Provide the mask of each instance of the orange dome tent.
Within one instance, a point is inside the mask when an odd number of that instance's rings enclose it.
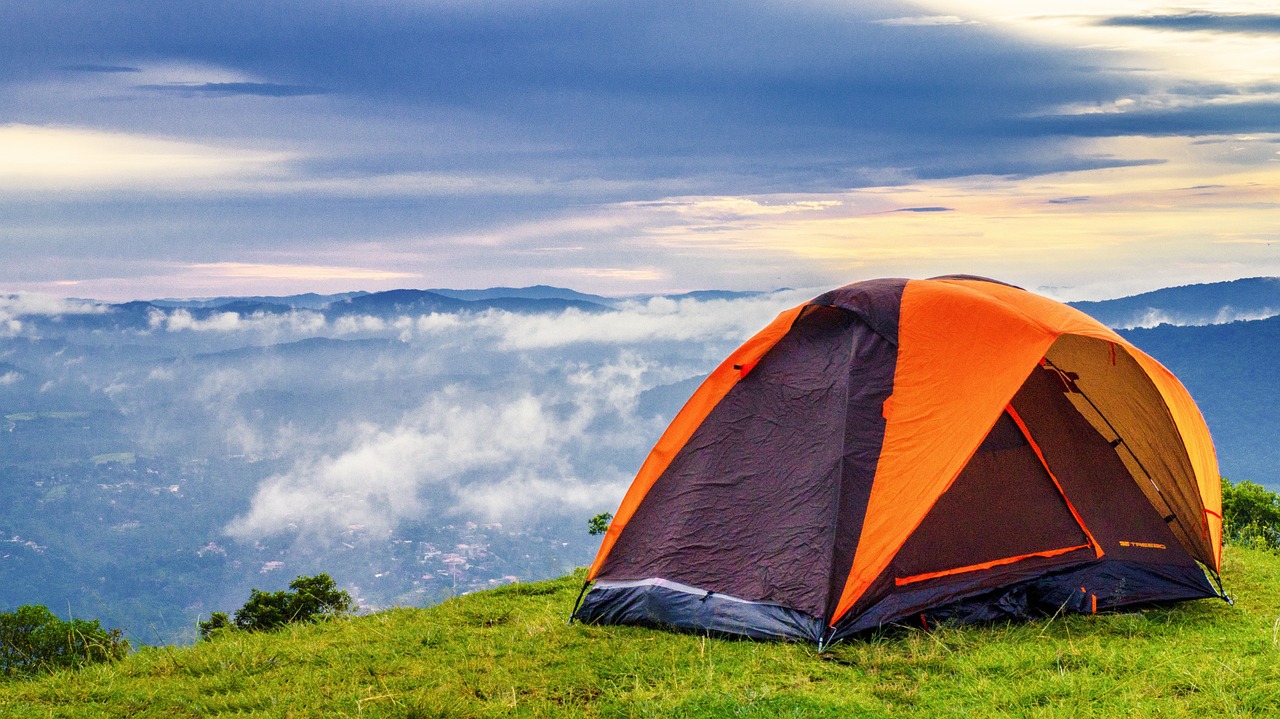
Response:
[[[1219,576],[1222,534],[1220,479],[1208,429],[1189,394],[1168,370],[1109,329],[1075,309],[1015,287],[980,278],[956,276],[922,280],[885,279],[849,284],[784,313],[727,358],[700,386],[651,451],[614,517],[587,578],[593,584],[573,616],[587,622],[654,625],[763,638],[808,639],[822,644],[902,619],[971,621],[1028,616],[1037,611],[1091,612],[1132,604],[1216,596],[1204,570]]]

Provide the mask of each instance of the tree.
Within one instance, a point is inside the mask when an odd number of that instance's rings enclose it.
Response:
[[[235,628],[227,614],[223,612],[213,612],[209,620],[200,622],[198,625],[201,640],[212,638],[216,632],[223,631],[229,631]]]
[[[614,516],[610,513],[606,512],[595,515],[588,522],[588,534],[593,535],[604,534],[609,529],[610,521]]]
[[[1234,542],[1259,546],[1280,551],[1280,496],[1253,482],[1244,481],[1234,484],[1228,479],[1222,478],[1223,498],[1224,537]]]
[[[127,655],[129,644],[119,629],[104,630],[98,620],[89,621],[78,619],[63,621],[42,605],[25,605],[12,612],[0,613],[0,670],[6,675],[21,675],[66,668],[74,668],[93,663],[111,661]]]
[[[308,622],[351,613],[357,608],[347,591],[337,589],[335,582],[326,572],[310,577],[299,576],[289,584],[289,591],[264,592],[255,588],[251,590],[250,598],[241,608],[235,611],[233,621],[225,613],[215,612],[207,622],[200,622],[201,639],[209,639],[220,630],[270,631],[291,623]]]

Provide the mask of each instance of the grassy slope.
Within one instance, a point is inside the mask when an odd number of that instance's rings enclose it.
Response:
[[[403,609],[264,635],[230,635],[189,648],[148,648],[119,663],[22,682],[0,682],[0,715],[8,717],[97,716],[188,717],[234,714],[244,716],[450,717],[454,716],[855,717],[960,717],[983,716],[1090,717],[1275,716],[1280,710],[1280,556],[1229,547],[1224,576],[1238,603],[1234,608],[1214,599],[1127,614],[1059,618],[1030,624],[902,632],[865,641],[845,643],[821,655],[810,646],[716,640],[635,628],[569,626],[563,621],[579,587],[579,577],[514,586],[460,598],[430,609]]]

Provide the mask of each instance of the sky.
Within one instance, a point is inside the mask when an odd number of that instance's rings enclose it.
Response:
[[[720,0],[618,2],[542,0],[214,0],[199,3],[0,0],[0,292],[111,300],[441,287],[555,285],[612,295],[719,289],[819,288],[880,276],[985,275],[1071,300],[1115,297],[1164,286],[1280,274],[1280,41],[1280,14],[1261,3],[1223,1],[1174,6],[1140,0],[1015,2],[1011,0],[895,2]]]

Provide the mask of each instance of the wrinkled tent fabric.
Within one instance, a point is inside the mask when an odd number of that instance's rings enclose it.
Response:
[[[1169,371],[1109,329],[1075,309],[1000,282],[961,276],[919,280],[889,279],[855,282],[783,313],[716,368],[678,414],[647,458],[619,508],[588,574],[592,586],[573,616],[587,622],[665,626],[693,631],[826,642],[910,617],[972,621],[1028,616],[1040,610],[1092,612],[1131,604],[1216,596],[1204,569],[1217,576],[1221,560],[1221,489],[1208,428],[1190,396]]]

